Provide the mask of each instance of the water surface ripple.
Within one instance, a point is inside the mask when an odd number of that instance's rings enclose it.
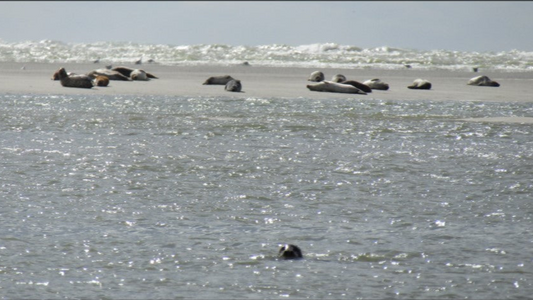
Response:
[[[98,298],[106,299],[264,298],[421,298],[514,299],[531,297],[532,283],[533,147],[530,124],[467,122],[463,118],[519,116],[533,117],[533,108],[527,103],[500,103],[329,99],[325,100],[244,98],[27,95],[1,95],[0,122],[1,183],[0,238],[0,292],[4,298]],[[277,261],[276,252],[281,243],[295,243],[304,250],[305,259],[297,261]]]

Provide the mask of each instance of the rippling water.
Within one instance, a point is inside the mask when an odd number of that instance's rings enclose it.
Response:
[[[8,43],[0,40],[0,62],[88,63],[100,58],[100,62],[108,64],[125,64],[132,63],[142,58],[144,62],[154,61],[164,65],[226,65],[239,64],[245,61],[255,66],[338,68],[404,69],[406,64],[419,69],[471,70],[472,67],[479,67],[485,70],[512,71],[533,71],[533,52],[516,50],[497,52],[465,52],[442,49],[426,51],[391,47],[363,48],[351,45],[341,45],[334,43],[315,44],[292,46],[275,44],[255,46],[235,46],[215,44],[187,45],[143,44],[128,42],[68,43],[49,40]]]
[[[1,180],[0,291],[4,298],[69,298],[138,299],[173,298],[425,298],[515,299],[531,297],[532,287],[533,144],[530,125],[461,121],[462,118],[517,115],[533,117],[533,108],[527,103],[505,103],[359,100],[351,99],[316,100],[304,99],[211,98],[109,96],[1,95],[0,122]],[[281,243],[295,243],[304,250],[304,260],[282,261],[275,258]]]

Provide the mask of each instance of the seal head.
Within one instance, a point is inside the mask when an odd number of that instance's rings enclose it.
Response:
[[[278,255],[279,258],[288,259],[299,259],[303,258],[303,255],[301,250],[298,246],[291,244],[287,244],[282,246],[279,250]]]

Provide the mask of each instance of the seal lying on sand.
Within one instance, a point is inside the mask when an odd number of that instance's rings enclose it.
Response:
[[[133,73],[143,72],[145,73],[147,78],[159,79],[156,76],[143,70],[139,69],[134,69],[122,66],[118,66],[120,67],[116,67],[112,68],[113,71],[117,71],[118,72],[126,77],[130,78],[134,80],[145,80],[143,79],[133,79],[131,75]]]
[[[389,88],[389,84],[386,83],[381,81],[382,80],[375,78],[377,79],[373,79],[365,81],[363,83],[372,89],[379,90],[388,90]]]
[[[93,87],[92,78],[86,75],[67,75],[67,73],[64,68],[60,68],[57,72],[58,73],[58,77],[60,81],[62,86],[66,87],[85,88],[91,88]]]
[[[290,244],[288,244],[281,246],[278,253],[278,257],[286,259],[298,259],[303,258],[303,255],[301,250],[298,246]]]
[[[318,71],[314,71],[316,72],[312,72],[309,77],[308,80],[309,81],[317,82],[324,81],[325,77],[323,73],[324,72]]]
[[[407,87],[410,89],[423,89],[427,90],[431,89],[431,85],[432,86],[430,82],[424,79],[417,79],[415,80],[414,80],[413,84],[412,84]]]
[[[97,69],[86,74],[92,78],[96,78],[98,76],[104,76],[108,77],[109,80],[111,80],[131,81],[130,77],[125,76],[117,71],[106,69]]]
[[[355,87],[351,85],[345,84],[329,81],[323,81],[315,84],[309,85],[307,85],[307,88],[312,91],[329,92],[345,93],[360,94],[366,95],[366,93]]]
[[[478,76],[473,78],[468,81],[467,85],[480,86],[486,86],[495,87],[499,87],[500,85],[498,82],[494,81],[492,81],[489,77],[482,75],[484,76]]]
[[[100,86],[105,87],[109,85],[109,78],[107,76],[99,75],[100,76],[96,76],[93,80],[93,85],[96,86]]]
[[[230,81],[235,79],[230,76],[231,75],[224,75],[220,76],[216,76],[210,77],[202,84],[205,85],[225,85]]]
[[[333,76],[331,81],[340,83],[344,81],[346,81],[346,77],[345,76],[341,74],[336,74],[338,75]]]
[[[142,70],[138,69],[134,69],[130,74],[130,77],[132,80],[147,81],[149,80],[149,78],[146,72]]]
[[[363,92],[370,93],[372,92],[372,89],[366,85],[357,81],[353,80],[345,80],[347,81],[339,82],[343,84],[348,84],[353,86],[363,91]]]
[[[241,92],[242,88],[242,84],[241,84],[240,80],[231,79],[225,86],[225,90],[227,91],[236,92]]]
[[[51,79],[55,81],[56,80],[60,80],[59,75],[59,73],[60,69],[56,71],[51,78]],[[68,77],[69,76],[74,75],[78,75],[75,73],[71,72],[67,72]]]

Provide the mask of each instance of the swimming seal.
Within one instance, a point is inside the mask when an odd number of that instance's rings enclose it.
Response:
[[[372,89],[366,85],[357,81],[353,80],[345,80],[347,81],[339,82],[343,84],[348,84],[353,86],[363,91],[363,92],[370,93],[372,92]]]
[[[431,89],[431,85],[432,86],[430,82],[424,79],[416,79],[412,84],[407,87],[410,89],[422,89],[427,90]]]
[[[111,80],[131,81],[130,77],[125,76],[117,71],[111,70],[105,68],[103,69],[99,69],[89,72],[87,75],[93,78],[96,78],[96,76],[104,76],[108,77],[109,80]]]
[[[242,88],[242,84],[241,84],[240,80],[238,80],[232,79],[234,80],[230,80],[225,86],[225,90],[227,91],[236,92],[241,92]]]
[[[94,86],[98,86],[105,87],[109,85],[109,78],[107,76],[99,75],[100,76],[96,76],[93,80],[93,84]]]
[[[307,85],[307,88],[312,91],[329,92],[343,93],[360,94],[366,95],[366,93],[359,89],[353,86],[348,84],[344,84],[330,81],[323,81],[315,84],[309,85]]]
[[[342,81],[346,81],[346,77],[345,76],[341,74],[336,74],[338,75],[333,76],[331,81],[341,83]]]
[[[298,246],[291,244],[287,244],[282,246],[279,250],[278,255],[279,258],[288,259],[299,259],[303,258],[303,255],[301,250]]]
[[[316,72],[312,72],[309,77],[308,80],[309,81],[317,82],[324,81],[325,77],[323,73],[324,72],[318,71],[314,71]]]
[[[482,75],[483,76],[478,76],[473,78],[468,81],[467,85],[480,86],[486,86],[495,87],[499,87],[500,85],[498,82],[494,81],[492,81],[489,77]]]
[[[66,87],[83,88],[91,88],[93,87],[92,78],[86,75],[67,75],[67,73],[64,68],[60,68],[58,71],[58,76],[62,86]]]
[[[373,79],[365,81],[363,83],[372,89],[379,90],[388,90],[389,88],[389,84],[386,83],[381,81],[382,80],[375,78],[377,79]]]
[[[220,76],[216,76],[210,77],[202,84],[205,85],[225,85],[230,81],[235,79],[230,76],[231,75],[224,75]]]

